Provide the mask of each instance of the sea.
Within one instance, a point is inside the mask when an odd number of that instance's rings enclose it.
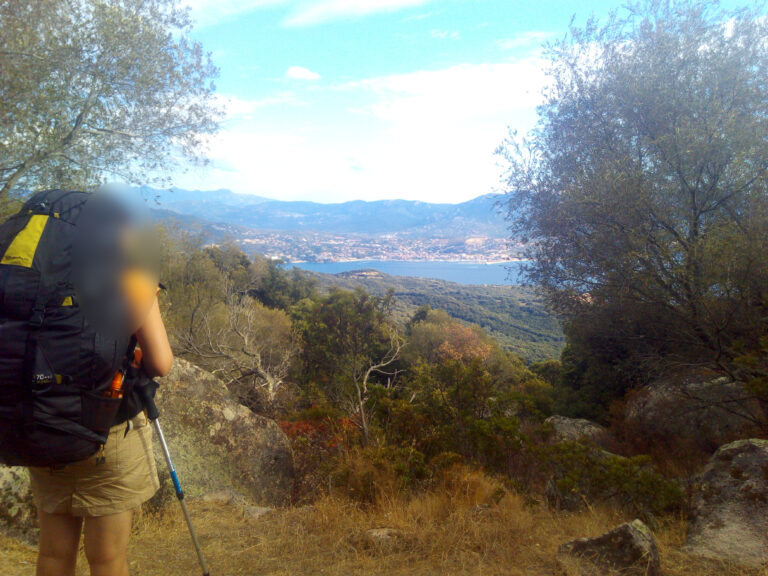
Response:
[[[371,269],[390,275],[438,279],[468,285],[508,285],[519,284],[522,279],[521,269],[524,263],[518,261],[499,263],[486,263],[459,261],[383,261],[371,260],[369,261],[332,262],[317,263],[313,262],[306,262],[294,263],[287,265],[314,272],[330,274]]]

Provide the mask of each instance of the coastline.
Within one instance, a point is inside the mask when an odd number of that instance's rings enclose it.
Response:
[[[465,264],[488,265],[515,264],[524,263],[530,260],[522,258],[512,258],[505,260],[452,259],[367,259],[340,259],[316,261],[300,260],[285,261],[285,265],[290,266],[302,264],[320,265],[341,264],[368,263],[418,263],[422,264],[426,263],[433,264],[441,263],[450,264]]]
[[[429,278],[468,285],[506,285],[519,284],[522,277],[522,271],[525,261],[521,260],[487,261],[467,260],[349,260],[329,262],[290,262],[288,266],[309,272],[332,275],[347,274],[366,274],[371,271],[384,275],[400,277]]]

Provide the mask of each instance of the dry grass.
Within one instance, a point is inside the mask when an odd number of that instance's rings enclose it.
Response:
[[[498,485],[481,475],[463,470],[439,490],[408,500],[393,497],[367,508],[334,498],[326,498],[309,507],[283,509],[254,520],[233,506],[192,501],[191,508],[214,576],[259,575],[386,575],[390,576],[451,575],[552,575],[558,573],[554,558],[558,545],[573,538],[599,534],[627,519],[605,509],[570,515],[552,513],[540,506],[532,506],[516,495],[499,496]],[[138,518],[131,551],[131,566],[133,576],[193,576],[199,572],[180,513],[175,507],[163,516]],[[731,566],[692,559],[680,552],[685,527],[683,522],[671,521],[657,531],[666,576],[768,576],[768,571],[752,572]],[[33,576],[34,549],[6,539],[0,539],[0,575],[5,576]],[[366,536],[366,530],[379,527],[395,528],[403,535],[388,544],[373,543]],[[88,574],[81,562],[78,575]]]

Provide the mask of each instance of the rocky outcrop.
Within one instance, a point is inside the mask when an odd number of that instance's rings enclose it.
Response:
[[[278,505],[286,502],[292,490],[294,474],[292,453],[289,441],[276,422],[256,414],[235,400],[222,382],[209,373],[181,359],[176,359],[172,371],[167,377],[157,380],[160,384],[156,402],[161,413],[160,420],[185,492],[189,497],[201,497],[210,493],[230,491],[261,505]],[[161,477],[165,476],[164,493],[170,495],[172,491],[165,470],[164,461],[157,442],[155,442],[156,457]]]
[[[36,513],[30,486],[29,476],[25,468],[0,466],[0,530],[15,536],[27,539],[34,539],[37,530],[36,525]]]
[[[564,571],[569,575],[588,576],[660,576],[660,562],[658,550],[655,540],[649,528],[640,519],[622,525],[599,537],[580,539],[564,544],[558,549],[557,558]]]
[[[661,381],[647,387],[632,396],[628,401],[625,413],[625,422],[629,432],[652,442],[657,439],[665,443],[673,442],[693,444],[696,448],[712,453],[723,444],[739,439],[752,437],[757,426],[766,419],[759,402],[750,395],[743,384],[720,378],[708,381],[681,381],[677,382]]]
[[[758,568],[768,561],[768,441],[751,439],[733,442],[720,448],[697,479],[697,487],[685,549],[695,555],[732,562]]]
[[[554,432],[554,438],[558,441],[595,441],[600,439],[606,435],[606,429],[602,426],[589,420],[564,417],[564,416],[555,415],[546,419],[545,423],[550,425]]]

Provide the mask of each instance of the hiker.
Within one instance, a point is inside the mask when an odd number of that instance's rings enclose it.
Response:
[[[133,511],[155,494],[159,485],[151,444],[152,432],[139,398],[123,380],[136,351],[142,362],[130,370],[146,380],[169,373],[173,358],[157,299],[158,281],[130,253],[135,250],[128,213],[113,199],[94,194],[56,190],[33,195],[18,214],[0,227],[0,444],[0,461],[28,466],[40,525],[37,576],[74,576],[81,533],[92,576],[128,576],[127,554]]]

